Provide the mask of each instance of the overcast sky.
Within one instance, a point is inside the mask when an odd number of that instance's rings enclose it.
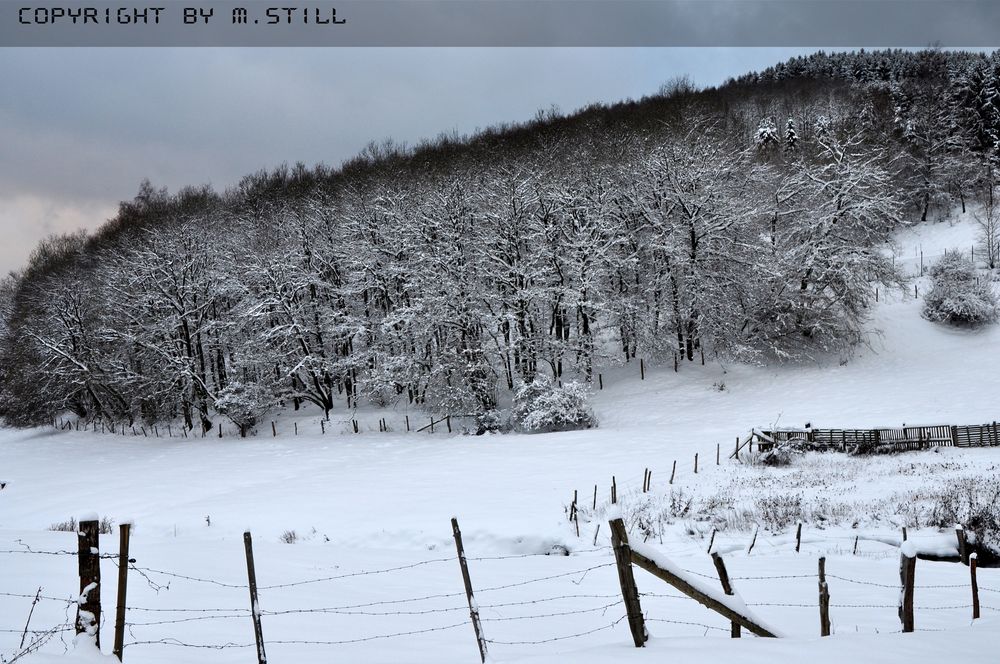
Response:
[[[665,80],[688,73],[699,86],[717,85],[730,76],[761,68],[812,49],[773,48],[415,49],[60,49],[0,48],[0,274],[22,266],[35,243],[48,234],[98,226],[114,214],[118,201],[133,197],[144,177],[173,191],[187,184],[210,183],[221,191],[247,173],[289,162],[340,164],[372,141],[389,137],[412,144],[445,132],[469,133],[492,124],[529,119],[539,109],[556,105],[565,113],[595,101],[610,102],[654,93]]]

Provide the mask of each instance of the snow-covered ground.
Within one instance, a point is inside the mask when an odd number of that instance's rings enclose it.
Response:
[[[0,430],[0,605],[0,654],[16,653],[35,592],[44,588],[29,628],[41,630],[73,620],[66,601],[78,588],[75,552],[76,534],[46,529],[86,511],[136,523],[130,550],[138,569],[129,576],[127,661],[145,663],[252,661],[254,656],[242,532],[253,531],[265,642],[273,662],[471,662],[478,657],[448,519],[458,516],[492,658],[499,662],[746,661],[817,661],[932,662],[947,657],[982,661],[1000,645],[1000,570],[980,569],[984,618],[972,625],[967,566],[918,561],[915,635],[898,635],[898,529],[907,517],[892,498],[905,488],[945,484],[958,476],[996,476],[1000,449],[947,450],[894,457],[830,482],[833,496],[878,508],[878,517],[853,523],[808,520],[800,553],[794,551],[793,529],[762,529],[751,554],[749,523],[719,533],[714,549],[724,554],[737,590],[751,609],[790,638],[729,640],[727,622],[640,569],[635,572],[652,639],[642,652],[632,647],[602,513],[613,475],[625,505],[652,498],[669,502],[669,488],[702,498],[733,490],[736,504],[781,491],[781,471],[749,469],[726,460],[736,438],[756,426],[821,427],[985,422],[1000,418],[995,386],[1000,370],[1000,325],[979,331],[950,330],[924,321],[912,291],[882,296],[871,326],[883,331],[853,357],[782,367],[698,365],[649,366],[642,382],[637,365],[602,370],[605,389],[592,397],[602,428],[591,431],[529,436],[471,436],[404,432],[404,412],[358,411],[362,434],[348,433],[350,416],[339,412],[323,436],[315,411],[278,417],[276,438],[265,428],[258,437],[152,438],[40,429],[29,431]],[[648,542],[689,572],[717,578],[706,548],[711,525],[684,515]],[[900,261],[922,247],[926,258],[973,241],[969,223],[915,227],[899,237]],[[835,637],[818,639],[816,559],[826,555]],[[102,649],[110,653],[117,568],[110,559],[102,561],[105,612]],[[598,517],[582,519],[579,538],[564,513],[575,489],[587,509],[598,485]],[[27,662],[52,662],[72,647],[68,631],[55,638]],[[910,534],[930,547],[947,547],[955,535],[924,529]],[[813,472],[856,464],[840,455],[828,455]],[[639,494],[645,468],[652,469],[653,494]],[[823,487],[799,488],[790,480],[792,491],[823,499]],[[117,535],[102,537],[102,552],[117,551]],[[378,433],[378,418],[387,417],[392,432]],[[677,460],[675,486],[665,486]],[[80,662],[95,655],[79,650]]]

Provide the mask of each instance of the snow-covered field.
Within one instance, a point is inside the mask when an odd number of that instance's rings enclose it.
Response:
[[[789,470],[751,469],[726,460],[736,437],[757,426],[821,427],[985,422],[1000,418],[995,386],[1000,370],[1000,328],[959,332],[925,322],[911,292],[882,296],[871,325],[883,331],[853,358],[830,358],[808,365],[763,368],[717,364],[649,367],[643,382],[636,366],[602,370],[605,389],[592,397],[602,428],[590,431],[530,436],[471,436],[402,432],[404,412],[359,411],[362,434],[351,434],[342,420],[321,436],[316,412],[278,418],[278,437],[151,438],[51,430],[0,431],[0,604],[0,654],[16,653],[36,589],[45,596],[31,615],[30,629],[41,630],[73,621],[66,601],[78,590],[75,558],[76,534],[48,531],[50,525],[87,512],[136,523],[130,549],[138,570],[130,573],[126,656],[129,662],[247,662],[254,658],[242,532],[253,531],[266,651],[272,662],[472,662],[478,658],[449,521],[458,516],[492,658],[497,662],[762,661],[776,660],[934,662],[946,657],[986,662],[1000,644],[1000,570],[980,569],[983,618],[972,625],[967,566],[918,561],[916,575],[916,634],[898,634],[898,526],[907,524],[909,495],[968,477],[996,477],[1000,449],[944,450],[862,462],[829,454]],[[756,512],[717,535],[715,550],[724,554],[737,591],[754,612],[790,638],[729,640],[728,622],[639,569],[635,573],[652,638],[644,651],[632,647],[603,516],[613,475],[626,510],[644,500],[668,502],[671,488],[702,500],[724,493],[737,509],[782,493],[869,509],[853,520],[808,512],[801,551],[795,553],[794,528],[762,528],[752,552],[747,554]],[[682,514],[647,542],[691,572],[717,579],[706,549],[712,523]],[[910,258],[916,245],[928,256],[972,242],[969,224],[934,224],[903,233],[897,255]],[[827,556],[834,638],[819,640],[816,569],[818,556]],[[110,653],[117,568],[111,559],[103,560],[105,618],[101,646]],[[924,528],[910,534],[928,548],[950,547],[955,534]],[[579,538],[564,512],[576,489],[584,508]],[[43,648],[56,661],[73,646],[67,631]],[[644,469],[652,469],[653,494],[639,493]],[[117,535],[101,537],[102,552],[117,551]],[[594,484],[598,485],[598,514],[590,521]],[[393,432],[378,433],[379,417],[387,417]],[[816,486],[815,478],[830,475],[830,486]],[[665,485],[677,460],[675,486]],[[716,445],[722,445],[722,464],[715,466]],[[51,661],[35,654],[27,662]]]

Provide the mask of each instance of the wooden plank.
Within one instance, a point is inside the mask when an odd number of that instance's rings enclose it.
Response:
[[[710,596],[703,593],[685,580],[669,571],[661,568],[652,560],[633,550],[631,552],[632,562],[636,565],[671,585],[678,590],[712,610],[735,622],[752,633],[762,637],[776,637],[776,635],[763,626],[758,624],[751,619],[733,610]]]

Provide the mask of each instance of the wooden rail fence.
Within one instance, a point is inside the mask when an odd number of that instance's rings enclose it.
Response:
[[[766,451],[778,443],[794,440],[800,440],[844,451],[862,446],[875,452],[920,450],[938,446],[973,447],[1000,446],[1000,425],[994,421],[990,423],[975,425],[947,425],[907,426],[896,428],[850,429],[824,429],[820,428],[796,429],[753,430],[744,440],[737,439],[736,448],[729,458],[738,458],[739,452],[746,448],[752,452],[755,443],[759,451]]]

